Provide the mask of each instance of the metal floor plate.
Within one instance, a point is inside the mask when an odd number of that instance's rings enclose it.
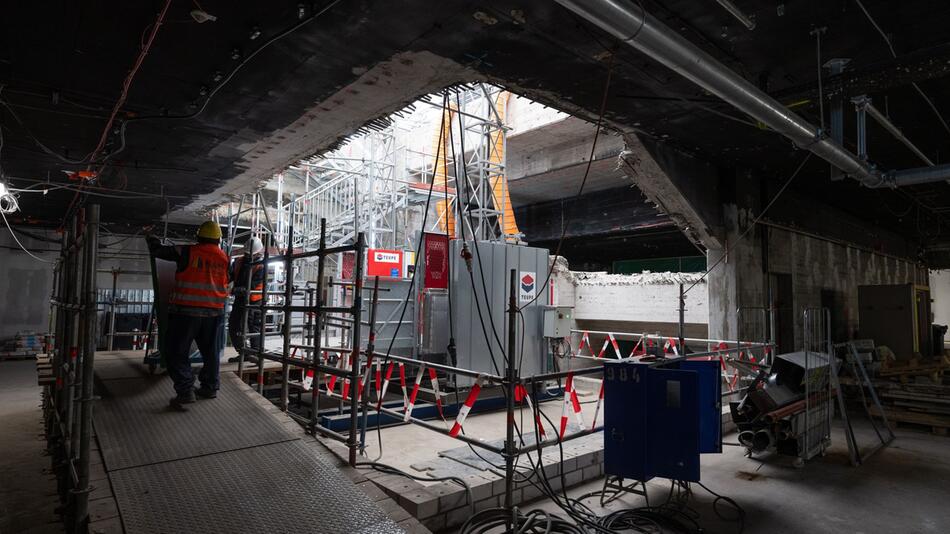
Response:
[[[97,353],[95,364],[95,372],[97,379],[102,380],[125,379],[130,378],[157,379],[164,371],[157,371],[155,375],[150,374],[145,364],[143,364],[141,356],[122,358],[100,359]]]
[[[122,470],[109,474],[127,533],[304,532],[339,533],[391,533],[404,532],[376,504],[331,464],[322,458],[302,440],[286,442]]]
[[[257,394],[245,389],[223,376],[218,399],[202,400],[190,405],[185,413],[170,410],[168,402],[173,395],[171,380],[167,376],[156,379],[139,379],[107,380],[103,382],[105,389],[103,399],[96,403],[94,421],[106,468],[110,471],[160,462],[286,441],[297,437],[249,396]]]

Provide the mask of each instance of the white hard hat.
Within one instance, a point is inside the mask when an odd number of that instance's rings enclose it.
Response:
[[[262,241],[256,237],[251,237],[245,245],[245,250],[249,249],[252,255],[257,255],[262,254],[264,249]]]

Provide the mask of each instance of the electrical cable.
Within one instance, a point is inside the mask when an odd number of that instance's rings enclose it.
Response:
[[[0,210],[0,217],[2,217],[3,221],[14,240],[20,248],[27,254],[31,257],[38,261],[45,263],[51,264],[55,264],[57,261],[52,261],[41,258],[35,255],[28,250],[20,241],[7,219],[5,214],[3,210]]]
[[[368,467],[387,474],[393,474],[420,481],[451,481],[461,485],[466,492],[468,504],[471,506],[473,514],[475,511],[475,504],[471,487],[463,478],[452,476],[438,477],[414,475],[399,469],[393,466],[375,461],[359,462],[355,464],[356,469]]]
[[[588,159],[580,186],[574,198],[574,202],[578,202],[582,195],[587,182],[594,159],[598,139],[602,130],[607,103],[609,91],[611,85],[615,54],[611,53],[609,57],[609,62],[607,68],[607,74],[601,99],[601,104],[597,120],[595,124],[595,130]],[[560,252],[564,242],[568,228],[573,221],[574,217],[572,213],[562,226],[562,231],[555,249],[554,254],[555,258],[560,256]],[[544,282],[544,286],[547,287],[553,273],[555,262],[552,262]],[[539,291],[532,300],[521,306],[525,307],[536,301],[542,293]]]
[[[886,44],[893,58],[897,59],[898,55],[890,39],[879,25],[861,0],[854,0],[873,27],[880,35]],[[928,105],[935,115],[945,130],[950,134],[950,126],[944,118],[933,102],[924,92],[915,81],[911,84]]]
[[[338,4],[342,0],[334,0],[327,5],[296,24],[263,42],[260,46],[243,58],[220,82],[208,94],[201,106],[192,113],[181,115],[154,115],[128,118],[127,121],[132,122],[161,119],[172,120],[186,120],[195,118],[203,113],[214,96],[246,65],[257,55],[274,43],[295,32],[321,16]]]
[[[776,194],[759,214],[733,242],[733,244],[740,242],[751,232],[780,197],[796,177],[806,164],[813,152],[807,152],[805,156],[798,166],[785,182]],[[719,265],[727,258],[730,248],[729,243],[724,248],[720,257],[712,266],[708,267],[699,278],[683,291],[683,296],[687,293],[702,281]],[[630,164],[623,160],[628,166]]]
[[[388,364],[394,344],[404,320],[406,311],[414,288],[423,239],[420,239],[416,246],[415,259],[416,264],[413,270],[405,298],[402,304],[402,309],[383,360],[381,366]],[[433,167],[433,174],[428,188],[421,227],[425,229],[434,187],[436,169]],[[376,426],[379,451],[376,461],[382,458],[383,452],[381,429],[381,417],[376,417]],[[444,124],[445,116],[450,102],[447,89],[443,96],[443,103],[442,116],[440,124]],[[444,128],[440,128],[436,157],[437,162],[443,143]]]

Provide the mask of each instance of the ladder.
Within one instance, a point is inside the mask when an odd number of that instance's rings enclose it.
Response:
[[[845,424],[845,433],[849,451],[850,462],[854,466],[859,466],[868,458],[891,443],[895,438],[874,387],[866,371],[854,342],[850,341],[845,343],[835,345],[836,353],[840,350],[845,351],[845,361],[849,366],[860,393],[865,412],[880,442],[872,449],[863,454],[857,441],[847,410],[844,396],[839,379],[836,365],[830,364],[832,385],[836,389],[838,406]],[[869,396],[882,418],[886,436],[882,433],[871,412],[868,400]]]

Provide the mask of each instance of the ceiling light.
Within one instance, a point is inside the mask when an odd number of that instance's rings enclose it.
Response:
[[[199,9],[195,9],[190,12],[191,17],[198,23],[200,24],[208,21],[213,22],[217,20],[217,17]]]
[[[237,60],[241,58],[241,51],[237,48],[233,48],[231,54],[231,59],[233,60]]]
[[[260,27],[254,26],[251,31],[249,35],[249,39],[251,40],[255,40],[260,37],[261,33],[261,32],[259,28]]]

